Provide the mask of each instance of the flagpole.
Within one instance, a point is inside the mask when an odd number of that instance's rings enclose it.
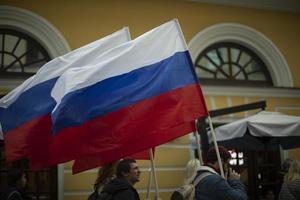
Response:
[[[222,177],[225,178],[224,173],[224,172],[220,156],[219,149],[218,147],[216,138],[213,126],[212,123],[212,119],[211,121],[210,115],[208,115],[208,119],[211,132],[213,140],[214,146],[216,151],[217,157],[218,162],[221,174]]]
[[[150,193],[152,182],[152,170],[151,169],[153,168],[149,168],[149,173],[148,186],[146,196],[146,200],[151,200],[150,197]]]
[[[201,148],[199,135],[197,126],[198,122],[198,119],[196,119],[195,122],[195,134],[197,146],[197,151],[200,163],[202,165],[204,164],[203,161]]]
[[[149,154],[151,161],[151,165],[152,173],[154,181],[155,187],[155,200],[161,199],[159,197],[159,195],[158,186],[156,174],[155,172],[154,161],[152,148],[150,149],[149,150]]]

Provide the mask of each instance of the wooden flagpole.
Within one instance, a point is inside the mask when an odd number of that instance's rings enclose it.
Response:
[[[209,115],[208,114],[208,119],[211,132],[213,140],[214,145],[216,152],[219,166],[221,174],[222,177],[225,178],[224,173],[224,172],[220,156],[219,149],[218,147],[216,138],[214,130],[212,123],[212,121]]]
[[[153,168],[149,168],[149,173],[148,186],[146,196],[146,200],[152,200],[150,198],[150,194],[152,183],[152,170],[151,169]]]
[[[155,169],[154,160],[152,148],[150,149],[149,150],[149,154],[151,161],[151,166],[153,178],[155,186],[155,200],[159,200],[160,199],[159,196],[158,186],[156,174]]]

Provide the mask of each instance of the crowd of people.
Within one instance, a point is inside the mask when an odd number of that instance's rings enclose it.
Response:
[[[206,157],[205,163],[201,165],[199,159],[193,159],[188,162],[186,166],[186,175],[184,181],[184,185],[192,185],[193,187],[188,196],[184,198],[179,195],[172,195],[171,200],[223,200],[245,200],[248,198],[246,188],[240,180],[240,175],[230,168],[229,162],[231,155],[228,150],[221,146],[218,148],[221,161],[221,166],[218,162],[217,153],[215,148],[210,148]],[[100,168],[94,185],[94,191],[89,195],[88,200],[139,200],[140,198],[138,193],[134,186],[140,179],[141,173],[135,159],[124,159],[119,161],[108,164]],[[279,194],[278,200],[300,200],[300,160],[291,160]],[[26,194],[24,189],[27,182],[27,175],[23,170],[13,170],[8,173],[8,188],[0,200],[30,200],[31,198]],[[262,200],[275,200],[274,190],[269,188],[262,191]],[[224,176],[222,176],[220,166],[224,171]]]

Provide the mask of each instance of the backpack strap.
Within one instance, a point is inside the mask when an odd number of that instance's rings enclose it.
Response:
[[[10,193],[9,194],[7,197],[7,200],[9,200],[12,196],[16,194],[17,196],[21,198],[21,194],[17,191],[15,191],[17,190],[13,191]]]
[[[204,172],[196,177],[193,182],[194,187],[195,186],[202,180],[206,177],[212,174],[212,173],[207,171],[205,172]]]

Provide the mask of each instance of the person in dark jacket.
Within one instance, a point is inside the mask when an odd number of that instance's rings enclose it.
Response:
[[[117,170],[116,172],[117,178],[114,179],[104,186],[103,190],[100,195],[100,196],[111,195],[113,200],[140,200],[139,195],[137,191],[133,186],[134,184],[140,180],[140,173],[141,173],[135,160],[131,159],[124,159],[119,162],[117,166]]]
[[[11,169],[8,173],[8,190],[4,193],[4,197],[0,199],[3,200],[31,200],[32,198],[25,193],[25,189],[27,182],[27,178],[26,174],[23,170],[15,169]]]
[[[204,166],[200,166],[196,176],[201,176],[203,177],[199,183],[196,186],[195,192],[196,200],[247,200],[247,194],[244,185],[240,181],[240,175],[234,172],[229,166],[229,161],[231,157],[230,153],[223,147],[219,146],[219,150],[221,159],[226,179],[227,177],[227,180],[220,175],[220,170],[219,165],[217,160],[217,156],[215,148],[210,148],[208,152],[206,161]]]

